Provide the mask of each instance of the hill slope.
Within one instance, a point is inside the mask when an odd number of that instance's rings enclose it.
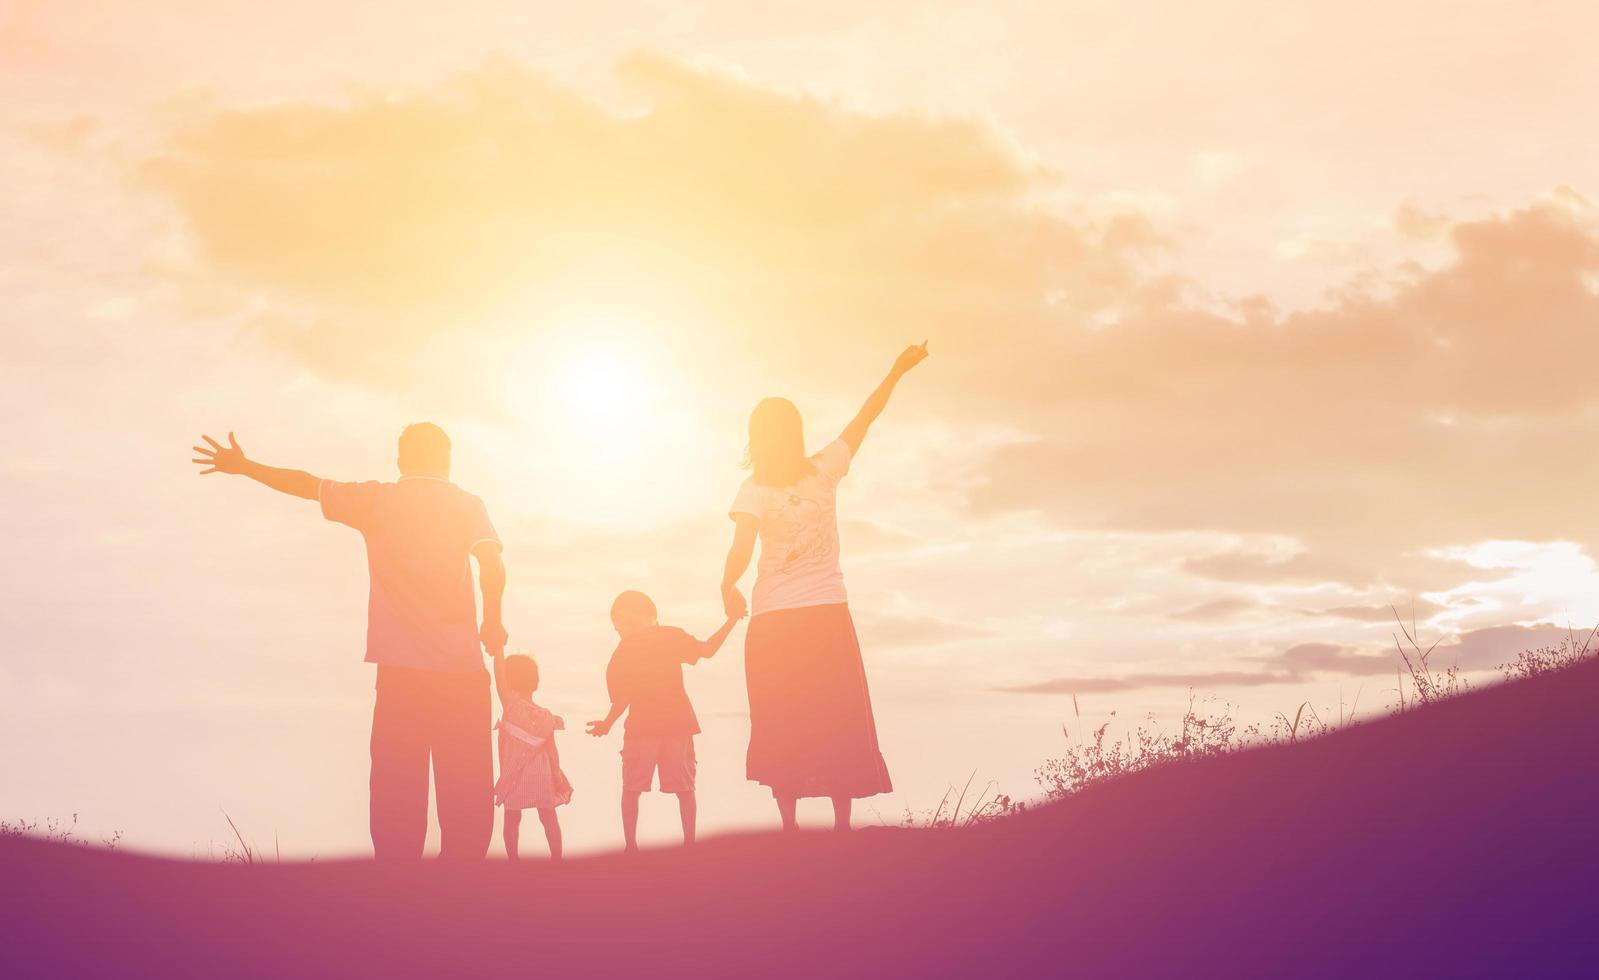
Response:
[[[847,837],[750,835],[708,841],[693,849],[514,866],[380,868],[364,862],[245,868],[162,860],[14,840],[1,847],[0,961],[7,975],[428,975],[507,974],[687,976],[1190,975],[1523,975],[1570,972],[1595,963],[1599,816],[1599,663],[1499,688],[1311,742],[1145,773],[998,825],[961,832],[867,830]]]

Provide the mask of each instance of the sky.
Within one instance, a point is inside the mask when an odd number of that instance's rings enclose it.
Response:
[[[928,339],[931,358],[903,383],[840,491],[845,569],[895,792],[860,806],[858,823],[898,822],[968,779],[1028,798],[1034,768],[1065,745],[1062,726],[1176,716],[1194,695],[1258,723],[1303,704],[1370,718],[1395,702],[1392,606],[1481,684],[1517,652],[1599,619],[1595,363],[1599,350],[1599,148],[1590,44],[1599,16],[1590,3],[587,3],[24,3],[0,3],[0,410],[0,528],[9,554],[0,609],[0,817],[63,818],[158,853],[209,856],[231,841],[225,814],[254,842],[297,858],[363,853],[372,672],[361,660],[366,582],[360,538],[297,501],[232,478],[195,478],[189,445],[233,430],[251,457],[337,479],[390,478],[399,428],[428,418],[453,435],[456,481],[484,498],[506,543],[510,645],[541,661],[544,703],[568,719],[561,755],[577,792],[563,819],[573,852],[614,847],[619,743],[583,737],[580,722],[603,715],[610,598],[627,587],[652,593],[667,621],[705,635],[720,622],[719,579],[749,408],[776,393],[800,405],[814,449],[835,436],[904,345]],[[701,718],[701,825],[709,832],[771,825],[770,797],[742,778],[747,722],[740,627],[721,656],[689,671]],[[656,796],[644,805],[643,838],[671,841],[675,809]]]

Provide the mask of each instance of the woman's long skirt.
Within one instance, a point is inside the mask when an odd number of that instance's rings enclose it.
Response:
[[[776,797],[867,797],[891,791],[892,785],[880,749],[857,636],[847,603],[762,612],[751,619],[746,636],[746,672],[750,710],[751,735],[747,758],[747,777],[770,788]]]

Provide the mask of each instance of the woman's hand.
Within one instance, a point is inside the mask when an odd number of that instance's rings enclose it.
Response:
[[[736,620],[744,618],[747,614],[748,610],[746,599],[740,590],[736,586],[730,585],[723,588],[724,611],[729,620]]]
[[[928,356],[927,341],[924,340],[923,344],[909,346],[896,360],[892,372],[896,376],[903,376]]]

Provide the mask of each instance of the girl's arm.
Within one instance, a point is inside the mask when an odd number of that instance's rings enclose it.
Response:
[[[752,558],[759,526],[759,520],[752,515],[738,514],[734,516],[735,534],[726,558],[721,586],[725,614],[730,621],[741,619],[747,614],[747,602],[737,586],[739,580],[747,570]]]
[[[849,446],[852,458],[858,452],[869,428],[885,408],[894,389],[900,379],[928,355],[927,342],[909,347],[897,358],[889,373],[867,399],[857,415],[843,431],[840,438]]]
[[[502,707],[502,711],[508,709],[514,696],[507,683],[505,673],[503,648],[491,649],[492,657],[494,686]]]

